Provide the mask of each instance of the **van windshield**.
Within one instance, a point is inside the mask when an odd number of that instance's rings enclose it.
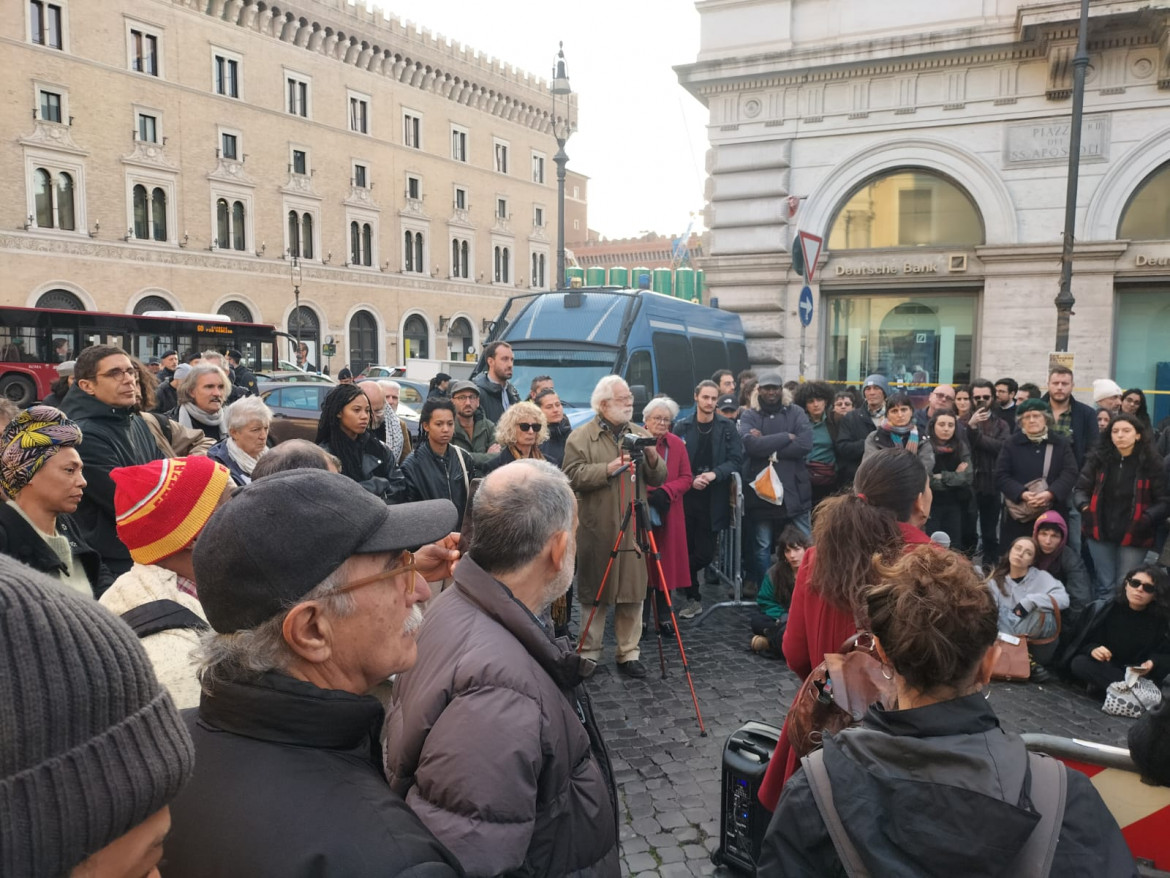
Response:
[[[557,350],[548,348],[534,348],[525,346],[513,348],[515,360],[512,383],[519,391],[522,397],[526,397],[532,380],[539,375],[550,375],[553,379],[555,388],[562,403],[567,408],[589,408],[593,390],[601,378],[614,372],[617,356],[617,349],[578,351]]]

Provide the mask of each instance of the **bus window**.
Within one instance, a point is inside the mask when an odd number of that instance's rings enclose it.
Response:
[[[74,348],[74,333],[61,330],[51,330],[51,336],[53,348],[52,359],[48,362],[61,363],[75,358],[76,354]]]
[[[31,327],[7,326],[0,326],[0,361],[7,362],[42,362],[43,353],[37,350],[35,329]]]
[[[694,336],[691,340],[693,355],[693,366],[696,383],[701,380],[710,379],[717,370],[729,368],[728,353],[722,340],[699,336]]]
[[[639,385],[644,386],[648,396],[654,396],[654,388],[653,373],[650,352],[646,350],[639,350],[631,353],[626,371],[626,382],[631,387]]]
[[[691,367],[691,350],[687,337],[681,334],[654,332],[652,339],[657,378],[657,391],[682,404],[693,398],[693,389],[696,383]]]

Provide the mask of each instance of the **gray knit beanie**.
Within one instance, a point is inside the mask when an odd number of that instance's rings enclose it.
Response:
[[[0,555],[0,875],[27,878],[58,878],[168,804],[190,776],[194,760],[193,745],[168,692],[159,685],[147,656],[130,628],[99,604],[68,591],[44,575]]]

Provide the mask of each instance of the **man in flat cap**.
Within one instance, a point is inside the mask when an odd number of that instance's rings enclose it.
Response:
[[[385,781],[379,743],[383,705],[370,693],[391,675],[409,669],[418,658],[415,637],[423,618],[418,604],[431,596],[424,578],[448,576],[455,551],[429,543],[445,538],[449,547],[457,511],[447,499],[389,507],[351,480],[320,470],[290,470],[253,481],[213,515],[198,538],[193,561],[202,607],[214,631],[202,641],[198,654],[203,695],[198,709],[183,712],[196,747],[197,777],[175,803],[167,866],[167,878],[214,875],[223,878],[426,875],[441,878],[462,874],[457,860],[438,842]]]

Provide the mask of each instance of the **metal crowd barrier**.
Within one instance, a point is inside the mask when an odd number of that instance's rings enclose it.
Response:
[[[742,547],[744,512],[743,482],[740,473],[733,473],[728,499],[731,512],[731,525],[719,532],[715,560],[713,568],[721,584],[732,587],[733,598],[708,606],[695,620],[696,625],[701,623],[715,611],[722,608],[747,607],[755,606],[755,600],[743,600],[743,556]]]

